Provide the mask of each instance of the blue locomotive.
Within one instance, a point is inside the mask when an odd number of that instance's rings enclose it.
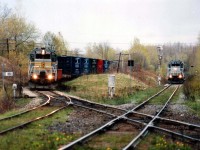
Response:
[[[183,83],[185,79],[184,70],[184,63],[182,61],[178,60],[173,60],[168,63],[167,74],[167,79],[169,83]]]

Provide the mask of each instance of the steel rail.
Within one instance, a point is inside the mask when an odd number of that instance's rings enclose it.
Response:
[[[50,116],[63,109],[67,107],[67,105],[68,107],[70,103],[67,103],[66,101],[66,105],[59,108],[47,114],[40,117],[38,117],[29,121],[28,121],[24,123],[10,128],[2,131],[0,131],[0,135],[2,135],[6,133],[14,130],[20,128],[24,127],[32,123],[32,122],[36,122],[37,121],[45,118]],[[47,95],[45,96],[48,96],[49,99],[48,100],[46,103],[46,104],[49,103],[50,103],[51,99],[50,97],[52,96]],[[44,104],[43,105],[44,107]]]
[[[50,102],[50,96],[49,95],[45,95],[48,97],[48,100],[44,103],[40,105],[35,107],[22,112],[12,115],[11,116],[0,119],[0,121],[1,121],[13,118],[21,115],[29,112],[44,106],[48,105]]]
[[[193,124],[186,122],[175,120],[161,117],[160,118],[159,116],[155,119],[158,120],[169,122],[180,124],[188,126],[191,128],[196,128],[200,129],[200,125],[194,124]]]
[[[177,132],[172,131],[162,127],[160,127],[153,125],[149,125],[150,131],[151,129],[156,130],[167,133],[168,134],[176,136],[181,138],[185,138],[193,142],[200,142],[200,139],[194,138],[190,136],[185,135]],[[147,123],[139,122],[141,121],[136,121],[134,120],[135,123],[138,123],[143,125],[147,125]],[[128,118],[123,118],[128,121],[133,122],[133,120]]]
[[[77,101],[81,103],[86,103],[88,105],[94,105],[107,108],[115,109],[119,111],[124,111],[125,112],[128,110],[120,108],[119,108],[109,105],[99,103],[90,101],[88,100],[77,97],[76,96],[66,95],[58,91],[52,91],[52,93],[59,94],[59,95],[64,97],[68,97],[72,99],[71,101]]]
[[[125,150],[126,150],[134,148],[140,141],[142,137],[144,137],[148,131],[149,127],[153,125],[155,120],[163,111],[167,106],[169,102],[172,98],[176,91],[178,90],[179,86],[177,86],[177,87],[172,94],[168,99],[166,103],[165,104],[157,114],[147,125],[129,144],[122,149]]]
[[[69,149],[71,148],[76,144],[81,143],[85,140],[91,137],[96,133],[106,129],[107,128],[111,127],[116,121],[120,121],[122,119],[128,121],[132,123],[135,123],[143,125],[147,125],[148,124],[137,120],[136,120],[128,118],[124,115],[123,115],[120,117],[118,117],[117,116],[110,113],[108,113],[104,111],[100,111],[97,109],[95,109],[88,107],[80,105],[74,104],[74,105],[78,105],[76,106],[81,107],[92,110],[102,113],[104,113],[113,117],[117,117],[115,120],[109,122],[100,128],[92,132],[71,143],[60,148],[59,150],[65,149]],[[149,128],[156,128],[156,130],[158,130],[181,138],[185,138],[189,140],[195,141],[199,141],[198,139],[190,137],[190,136],[185,135],[175,132],[168,130],[164,128],[154,126],[150,125],[149,124]],[[151,118],[155,117],[153,115],[149,115],[144,113],[140,113],[133,110],[129,111],[125,110],[124,111],[135,114],[146,116]],[[184,122],[181,122],[174,120],[162,118],[158,116],[157,117],[156,119],[160,119],[168,121],[168,120],[175,123],[183,123],[184,125]],[[185,123],[185,125],[191,125],[189,126],[194,127],[194,125],[193,124]],[[71,102],[72,106],[73,104],[73,102]],[[167,107],[167,105],[163,106],[166,107]],[[171,95],[170,100],[172,97]],[[176,91],[178,89],[177,87]],[[138,108],[137,106],[136,108]],[[159,115],[158,113],[157,115]],[[196,127],[198,127],[197,125]],[[175,94],[175,91],[174,92]]]
[[[43,116],[39,117],[36,118],[31,120],[31,121],[26,122],[17,126],[12,127],[8,129],[1,131],[0,130],[0,135],[1,135],[14,130],[20,128],[27,126],[29,124],[42,119],[50,116],[63,109],[67,107],[68,106],[64,106],[62,107],[57,109]]]
[[[169,87],[172,85],[170,85],[161,90],[157,93],[152,96],[137,106],[130,110],[125,113],[124,114],[117,117],[105,124],[99,128],[87,134],[72,142],[66,145],[65,145],[58,150],[71,149],[75,146],[75,145],[81,143],[87,139],[93,136],[99,132],[105,129],[110,127],[115,124],[115,123],[121,119],[126,118],[126,114],[127,115],[134,112],[137,108],[138,109],[144,105],[152,99],[157,96]],[[140,121],[132,120],[138,122]],[[62,94],[62,96],[66,96],[64,95]],[[90,101],[87,102],[91,103]]]
[[[158,127],[157,130],[159,130],[168,134],[175,135],[178,137],[187,138],[191,140],[198,141],[198,139],[193,138],[189,136],[185,135],[175,132],[169,130],[169,132],[167,132],[168,130],[164,128]],[[199,128],[199,126],[192,124],[188,123],[175,120],[170,119],[166,119],[158,116],[156,119],[157,120],[162,119],[160,120],[169,121],[173,123],[178,123],[182,125],[190,126],[190,128],[195,128],[193,127]],[[76,104],[72,102],[70,103],[73,105],[87,109],[88,109],[99,112],[104,114],[109,115],[113,117],[119,117],[115,115],[114,114],[108,113],[107,112],[96,109],[81,105]],[[132,123],[135,123],[143,125],[147,125],[148,124],[137,120],[131,119],[127,117],[124,116],[120,119],[123,119]],[[132,114],[130,113],[144,116],[151,118],[155,117],[152,115],[147,114],[138,112],[134,110],[132,110],[132,111],[128,113]],[[129,111],[124,109],[119,109],[121,110],[127,112]],[[101,106],[101,104],[96,103],[92,103],[92,105],[95,104],[97,104]],[[136,106],[135,109],[140,108]],[[92,102],[88,101],[86,101],[90,103]],[[117,109],[119,108],[115,108],[115,107],[113,108],[119,110]],[[145,103],[148,101],[147,99]],[[140,107],[142,107],[141,105],[140,103]],[[151,126],[152,128],[155,126]],[[110,106],[105,106],[108,107]],[[112,107],[110,107],[112,108],[114,107]],[[110,122],[109,124],[111,124]],[[144,102],[143,103],[144,105]]]
[[[171,119],[165,118],[159,116],[155,119],[158,120],[160,120],[172,122],[186,125],[196,128],[200,128],[200,126],[198,125],[185,122]],[[124,109],[120,108],[117,108],[109,105],[101,104],[93,102],[86,100],[86,102],[99,105],[101,106],[101,105],[109,108],[109,107],[114,109],[119,110],[126,112],[131,111],[129,110]],[[153,115],[148,114],[135,111],[136,108],[137,110],[138,106],[137,106],[129,113],[132,114],[130,113],[135,114],[142,115],[147,117],[152,118],[155,116]],[[73,99],[75,98],[77,100],[85,101],[84,99],[80,99],[76,97],[72,96],[66,96],[63,94],[62,94],[56,92],[52,92],[68,98],[73,98]],[[104,114],[108,114],[109,115],[109,113],[104,112],[106,113]],[[111,114],[110,115],[114,117],[113,114]],[[141,104],[143,103],[139,104],[141,108]],[[96,109],[94,109],[95,112],[95,110],[99,111]],[[104,113],[103,110],[101,113]],[[163,89],[162,90],[166,89],[165,88]],[[167,88],[169,87],[165,87]],[[117,117],[116,115],[115,117]]]
[[[106,111],[99,110],[94,108],[92,108],[85,106],[77,104],[76,104],[72,102],[71,105],[72,105],[83,108],[90,110],[92,110],[100,113],[105,114],[112,117],[117,117],[117,116],[111,113],[106,112]]]
[[[194,138],[190,136],[185,135],[180,133],[174,132],[170,130],[163,128],[152,125],[149,126],[149,127],[151,131],[151,127],[153,130],[156,130],[164,132],[168,134],[176,136],[182,139],[184,138],[185,139],[192,141],[194,143],[195,143],[199,142],[200,144],[200,139]]]

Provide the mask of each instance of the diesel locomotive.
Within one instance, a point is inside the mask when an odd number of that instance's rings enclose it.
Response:
[[[167,79],[169,83],[183,83],[185,79],[184,70],[184,63],[182,61],[178,60],[173,60],[168,63],[167,74]]]

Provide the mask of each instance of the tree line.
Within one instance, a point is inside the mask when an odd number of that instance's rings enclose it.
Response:
[[[50,31],[42,35],[39,30],[35,26],[34,24],[28,22],[23,16],[19,15],[11,9],[5,6],[0,5],[0,55],[4,57],[11,58],[14,64],[21,64],[25,67],[27,67],[27,56],[32,49],[40,44],[40,46],[45,45],[45,46],[56,50],[57,55],[69,55],[80,56],[79,49],[70,49],[67,41],[63,37],[61,32],[57,33],[54,33]],[[112,48],[108,42],[96,43],[88,43],[85,48],[85,57],[90,57],[94,58],[111,60],[117,62],[119,59],[119,53],[127,54],[129,55],[122,55],[121,61],[125,62],[119,64],[126,66],[128,59],[133,59],[135,62],[135,66],[136,66],[142,69],[150,70],[154,71],[158,71],[158,58],[157,45],[147,45],[140,43],[139,38],[134,38],[132,43],[130,43],[130,47],[126,50],[120,51],[122,50]],[[183,60],[186,64],[191,62],[188,58],[193,52],[197,45],[193,45],[182,43],[176,42],[178,43],[167,43],[162,45],[163,49],[163,57],[161,65],[163,77],[166,73],[167,64],[170,60],[174,59],[178,59]],[[43,39],[39,42],[38,44],[38,39]]]

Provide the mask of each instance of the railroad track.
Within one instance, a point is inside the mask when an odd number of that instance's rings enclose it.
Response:
[[[187,128],[189,133],[192,129],[192,131],[198,134],[199,132],[200,126],[175,120],[167,119],[160,117],[161,113],[165,110],[169,104],[169,103],[176,91],[177,91],[178,87],[177,87],[164,104],[160,109],[159,111],[155,110],[154,116],[153,114],[146,114],[139,111],[140,112],[137,111],[141,109],[153,99],[162,93],[167,89],[170,87],[168,86],[159,92],[140,104],[133,108],[134,109],[129,110],[117,109],[125,112],[121,115],[112,114],[106,113],[108,114],[115,118],[110,121],[99,128],[78,139],[73,142],[66,145],[65,145],[59,149],[61,150],[66,149],[72,149],[76,146],[83,143],[92,137],[108,130],[113,130],[111,129],[116,128],[120,128],[115,126],[120,126],[120,124],[123,124],[124,129],[125,128],[130,126],[130,124],[134,125],[134,127],[132,126],[134,133],[134,134],[138,134],[133,139],[128,145],[124,147],[125,150],[127,149],[131,149],[135,147],[136,147],[139,142],[148,132],[153,130],[159,132],[178,138],[184,138],[188,142],[195,143],[198,147],[199,145],[200,140],[199,138],[191,137],[190,135],[186,135],[181,132],[181,133],[174,129],[170,129],[165,125],[167,124],[184,126],[184,128]],[[80,105],[87,105],[85,104],[89,102],[83,102],[80,104],[76,106],[81,107],[83,107]],[[71,103],[72,105],[76,105],[76,100],[72,100]],[[96,104],[92,104],[93,107]],[[140,133],[139,130],[143,130]],[[98,110],[93,109],[93,110],[98,111]],[[102,111],[99,112],[102,113]],[[88,105],[86,108],[87,109]]]
[[[0,135],[6,134],[8,132],[21,128],[23,128],[28,125],[32,123],[50,116],[63,109],[67,107],[68,105],[66,102],[65,105],[60,107],[47,107],[51,102],[52,101],[52,97],[48,95],[44,95],[48,98],[46,102],[41,105],[38,106],[20,113],[7,117],[0,119],[1,124],[0,129]],[[30,118],[26,118],[26,116],[27,114],[33,116]],[[37,116],[37,112],[39,112],[40,114],[44,114],[41,116]],[[24,123],[21,123],[22,122]]]
[[[68,106],[72,105],[76,107],[80,107],[89,110],[95,111],[99,113],[104,114],[111,117],[112,120],[108,122],[99,128],[91,132],[71,143],[63,146],[59,149],[73,149],[75,146],[83,143],[95,135],[99,135],[103,132],[111,132],[109,133],[118,132],[128,134],[129,136],[134,137],[132,141],[127,145],[128,147],[122,146],[126,149],[131,149],[135,147],[139,142],[149,131],[153,131],[165,134],[174,138],[185,139],[186,142],[194,143],[195,144],[199,143],[199,139],[198,134],[200,130],[200,126],[188,123],[161,117],[161,113],[157,110],[148,114],[147,114],[142,111],[145,107],[145,105],[149,104],[154,98],[160,95],[170,87],[166,87],[159,92],[154,95],[132,109],[130,110],[121,109],[107,105],[96,103],[73,97],[65,96],[61,93],[49,91],[41,91],[39,92],[49,97],[44,106],[48,105],[53,106],[59,106],[59,108],[52,112],[41,117],[33,119],[15,127],[11,128],[7,131],[0,133],[0,135],[18,128],[21,128],[35,121],[42,119],[51,115],[58,111],[63,109]],[[166,110],[167,107],[173,95],[173,93],[168,100],[169,102],[162,107],[166,107],[159,110]],[[2,118],[2,122],[5,118],[5,120],[17,117],[19,115],[13,115],[13,117]],[[143,130],[143,133],[139,132]],[[37,109],[36,107],[32,110]],[[134,138],[139,137],[136,139]]]

